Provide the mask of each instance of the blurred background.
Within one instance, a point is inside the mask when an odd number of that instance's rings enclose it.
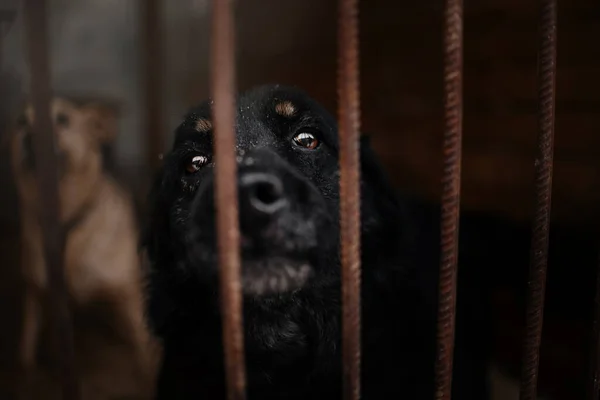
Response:
[[[159,39],[159,53],[143,54],[145,24],[140,12],[147,3],[141,0],[53,0],[49,2],[52,85],[59,92],[116,100],[120,107],[119,132],[112,152],[115,172],[141,205],[152,170],[151,161],[159,158],[148,145],[150,131],[161,132],[156,145],[164,151],[171,143],[172,133],[186,109],[208,97],[209,8],[206,0],[159,1],[159,18],[150,24]],[[464,131],[462,202],[463,209],[488,212],[526,228],[532,215],[533,172],[536,132],[536,80],[537,2],[510,0],[465,0]],[[360,2],[362,123],[394,182],[402,190],[436,202],[440,195],[442,119],[442,1],[365,0]],[[594,0],[558,1],[558,58],[556,140],[552,219],[562,236],[554,243],[595,243],[595,229],[599,225],[600,177],[600,56],[600,3]],[[269,82],[298,85],[336,113],[336,2],[319,0],[286,1],[254,0],[237,2],[237,68],[239,89]],[[573,399],[582,394],[588,374],[591,309],[597,258],[584,256],[566,245],[561,252],[563,263],[549,271],[548,302],[557,306],[547,309],[541,360],[540,392],[552,399]],[[15,355],[15,340],[19,328],[21,283],[18,278],[18,203],[8,160],[8,146],[3,146],[0,155],[0,316],[0,398],[8,398]],[[520,260],[520,264],[505,265],[495,286],[493,345],[497,367],[508,375],[518,376],[524,312],[521,299],[528,260]],[[23,15],[19,1],[0,0],[1,35],[0,127],[4,128],[15,116],[15,108],[28,92],[29,74],[25,57]],[[161,117],[146,114],[147,89],[144,78],[150,62],[161,73],[155,95],[160,105]],[[498,238],[498,251],[510,253],[509,245]],[[567,303],[578,312],[564,311]],[[148,120],[159,125],[148,127]]]

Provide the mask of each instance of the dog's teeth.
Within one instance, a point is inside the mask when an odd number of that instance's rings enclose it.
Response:
[[[272,290],[278,290],[278,284],[279,280],[277,276],[270,277],[269,284]]]
[[[301,266],[298,272],[299,272],[300,278],[302,280],[306,280],[310,275],[312,270],[310,266],[305,264]]]
[[[286,266],[285,268],[285,272],[286,272],[289,278],[294,279],[296,278],[296,271],[292,268],[290,266]]]
[[[270,293],[280,293],[301,287],[305,283],[312,272],[311,266],[305,264],[296,266],[284,263],[279,264],[272,264],[268,267],[261,268],[260,266],[250,267],[244,278],[244,290],[255,295],[262,295]]]

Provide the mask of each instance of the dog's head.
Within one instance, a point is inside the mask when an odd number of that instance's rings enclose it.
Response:
[[[293,292],[310,285],[339,282],[339,151],[336,120],[324,109],[300,90],[279,86],[263,86],[240,95],[237,100],[235,129],[237,136],[238,191],[242,265],[243,292],[250,297]],[[172,150],[165,158],[150,198],[152,213],[143,241],[156,272],[180,277],[182,281],[200,282],[214,288],[218,272],[215,221],[215,162],[213,148],[212,102],[207,102],[188,113],[176,132]],[[395,221],[397,206],[395,198],[367,144],[364,140],[361,147],[362,175],[362,221],[363,241],[370,236],[365,234]],[[364,242],[363,249],[373,247]]]
[[[112,141],[116,134],[116,113],[114,107],[107,104],[90,100],[78,101],[56,96],[51,100],[51,117],[58,155],[59,183],[59,193],[61,205],[61,221],[68,221],[83,207],[93,194],[99,180],[103,173],[103,147]],[[38,165],[33,148],[33,129],[35,116],[32,105],[28,102],[23,108],[13,127],[10,140],[12,169],[23,205],[37,211],[40,206],[40,197],[37,184],[37,171]]]

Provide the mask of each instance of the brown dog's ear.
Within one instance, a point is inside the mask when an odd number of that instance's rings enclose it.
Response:
[[[93,134],[100,143],[107,144],[113,142],[117,134],[118,128],[119,111],[117,106],[110,104],[97,102],[93,102],[82,106],[84,112],[85,112]]]

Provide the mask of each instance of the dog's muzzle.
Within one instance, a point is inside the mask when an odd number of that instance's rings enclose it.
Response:
[[[279,293],[292,291],[303,286],[314,273],[312,263],[319,244],[317,236],[319,223],[323,222],[320,194],[310,183],[308,179],[303,177],[275,154],[253,153],[253,163],[241,162],[238,169],[238,189],[240,240],[241,245],[243,288],[246,294],[256,295]],[[196,195],[193,205],[194,211],[195,246],[206,249],[210,247],[213,254],[217,251],[214,241],[215,235],[215,213],[219,205],[214,205],[214,173],[206,176]]]
[[[285,193],[282,180],[277,175],[264,172],[247,172],[241,174],[239,178],[239,204],[241,220],[249,224],[254,225],[254,229],[258,228],[289,209],[290,202]]]

